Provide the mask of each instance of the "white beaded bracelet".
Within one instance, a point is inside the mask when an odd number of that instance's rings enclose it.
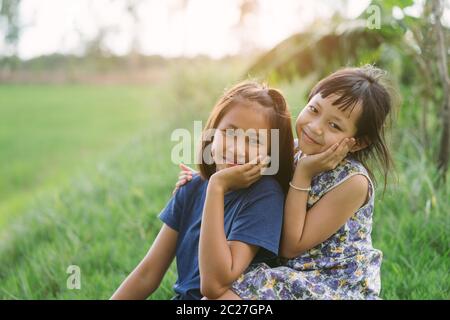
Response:
[[[310,191],[311,189],[311,187],[305,188],[301,188],[293,185],[292,182],[289,182],[289,184],[293,189],[301,191]]]

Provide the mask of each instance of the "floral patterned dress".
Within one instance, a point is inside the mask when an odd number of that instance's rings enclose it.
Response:
[[[379,299],[380,285],[380,271],[382,256],[382,252],[372,247],[371,233],[374,202],[374,187],[367,171],[361,163],[347,156],[335,169],[318,174],[313,178],[307,204],[308,211],[326,193],[352,176],[359,174],[366,176],[369,181],[369,196],[365,204],[333,235],[324,242],[275,268],[270,267],[264,263],[251,265],[232,285],[231,290],[243,299],[266,300],[278,299],[282,300],[301,299]],[[296,160],[301,155],[297,154]]]

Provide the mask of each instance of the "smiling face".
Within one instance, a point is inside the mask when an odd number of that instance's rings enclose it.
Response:
[[[256,103],[241,103],[234,106],[225,114],[216,128],[211,148],[211,152],[217,171],[233,166],[246,163],[254,159],[259,155],[266,155],[270,153],[270,142],[268,138],[270,131],[270,123],[266,111],[263,107]]]
[[[296,130],[300,148],[304,154],[316,154],[324,151],[334,144],[341,141],[345,138],[355,137],[357,131],[357,122],[362,112],[362,106],[359,102],[352,108],[347,108],[347,110],[340,110],[337,105],[331,105],[340,97],[332,93],[324,99],[319,92],[312,97],[306,106],[299,115],[296,121]],[[358,138],[356,144],[350,151],[351,153],[364,148],[366,144]]]

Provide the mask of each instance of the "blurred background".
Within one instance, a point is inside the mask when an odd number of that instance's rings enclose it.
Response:
[[[313,1],[277,0],[39,0],[0,0],[0,299],[107,299],[147,252],[161,225],[157,215],[168,200],[177,178],[178,166],[171,162],[171,132],[178,127],[193,130],[193,120],[205,120],[214,103],[226,87],[249,77],[266,81],[285,92],[294,120],[305,104],[308,92],[319,79],[341,67],[374,64],[387,70],[397,86],[401,103],[389,137],[396,167],[383,194],[383,178],[379,175],[374,218],[373,243],[385,253],[382,268],[382,299],[450,299],[450,212],[448,172],[450,123],[450,91],[449,68],[450,42],[450,0],[319,0]],[[177,276],[173,264],[159,289],[150,299],[169,299],[173,294],[171,287]],[[71,265],[79,266],[81,287],[73,290],[68,283]]]

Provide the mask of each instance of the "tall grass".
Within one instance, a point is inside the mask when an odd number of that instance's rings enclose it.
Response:
[[[100,159],[115,145],[125,143],[138,131],[149,125],[152,101],[158,87],[91,87],[86,85],[58,86],[32,85],[2,85],[0,89],[0,163],[0,227],[17,212],[24,210],[27,203],[38,192],[56,186],[77,169]]]

